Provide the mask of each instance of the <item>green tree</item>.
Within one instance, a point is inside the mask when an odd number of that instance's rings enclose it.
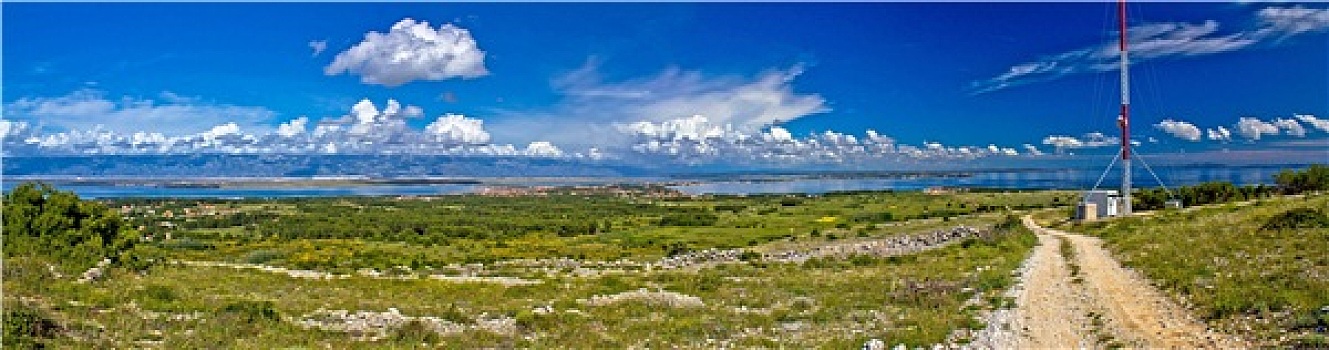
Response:
[[[1282,192],[1286,194],[1299,194],[1304,192],[1329,190],[1329,166],[1321,164],[1316,164],[1311,166],[1304,171],[1298,171],[1286,169],[1275,175],[1275,181]]]
[[[65,265],[76,267],[90,267],[103,258],[110,258],[113,263],[121,263],[133,258],[124,254],[135,245],[139,236],[123,224],[120,217],[100,203],[80,200],[78,196],[70,192],[60,191],[47,184],[25,183],[16,187],[4,196],[4,253],[9,256],[40,256],[53,258]]]

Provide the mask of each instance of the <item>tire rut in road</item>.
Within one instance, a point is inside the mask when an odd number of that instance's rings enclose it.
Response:
[[[1129,348],[1206,349],[1227,349],[1248,348],[1249,344],[1230,336],[1215,332],[1148,283],[1147,279],[1124,267],[1103,247],[1101,239],[1040,227],[1026,215],[1023,222],[1038,236],[1039,244],[1022,266],[1018,281],[1005,295],[1016,299],[1015,309],[995,311],[988,315],[988,327],[976,333],[973,342],[962,348],[975,349],[1076,349],[1124,346]],[[1061,240],[1067,240],[1073,251],[1063,255]],[[1078,266],[1078,272],[1072,277],[1071,264]]]

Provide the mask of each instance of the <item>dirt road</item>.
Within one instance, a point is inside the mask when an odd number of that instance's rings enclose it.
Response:
[[[1016,308],[995,312],[989,317],[988,328],[977,334],[971,348],[1065,349],[1110,347],[1183,349],[1212,348],[1230,349],[1248,347],[1233,338],[1213,332],[1134,272],[1124,268],[1104,249],[1100,239],[1040,227],[1026,216],[1024,223],[1039,236],[1039,244],[1021,269],[1020,281],[1006,295],[1015,299]],[[1063,245],[1071,248],[1071,252],[1063,252]]]

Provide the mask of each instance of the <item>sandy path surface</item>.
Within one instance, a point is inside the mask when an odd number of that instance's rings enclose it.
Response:
[[[1026,216],[1024,223],[1039,236],[1039,245],[1021,269],[1020,280],[1006,295],[1015,298],[1016,308],[1009,310],[1000,310],[989,316],[987,329],[979,332],[968,348],[991,349],[1073,349],[1106,347],[1111,343],[1129,348],[1170,349],[1231,349],[1249,347],[1233,338],[1214,332],[1152,286],[1138,274],[1121,266],[1102,245],[1101,239],[1040,227]],[[1073,261],[1068,261],[1061,251],[1062,239],[1068,240],[1073,248]],[[1079,267],[1078,275],[1072,276],[1072,264]],[[1090,314],[1098,315],[1099,322],[1092,321]]]

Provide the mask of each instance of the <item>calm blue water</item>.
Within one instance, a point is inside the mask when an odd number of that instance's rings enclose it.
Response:
[[[1090,189],[1104,172],[1100,170],[1059,169],[992,172],[977,173],[968,177],[935,177],[898,179],[876,178],[826,179],[797,178],[778,181],[738,181],[708,180],[696,183],[670,187],[688,194],[756,194],[779,193],[816,194],[840,191],[882,190],[919,190],[933,186],[1027,189]],[[439,195],[474,193],[485,185],[461,184],[411,185],[370,184],[338,186],[239,187],[221,188],[178,188],[147,186],[121,186],[74,184],[56,184],[60,189],[73,191],[85,198],[143,197],[164,198],[275,198],[353,196]],[[1266,166],[1262,167],[1195,167],[1155,169],[1166,186],[1173,187],[1212,181],[1226,181],[1241,185],[1256,184],[1273,184],[1273,175],[1285,167]],[[1159,187],[1159,182],[1146,172],[1138,169],[1132,178],[1137,187]],[[1119,187],[1119,174],[1115,169],[1103,179],[1098,188],[1111,189]],[[5,179],[3,189],[7,191],[19,183]],[[623,183],[623,178],[607,179],[606,182]]]
[[[919,190],[931,187],[975,187],[1021,189],[1060,189],[1083,190],[1091,189],[1103,177],[1098,187],[1102,189],[1114,189],[1120,186],[1120,172],[1115,169],[1103,176],[1103,170],[1040,170],[978,173],[968,177],[945,177],[898,179],[798,179],[789,181],[769,182],[715,181],[672,187],[687,194],[760,194],[783,193],[816,194],[840,191],[886,190]],[[1199,167],[1155,169],[1159,180],[1141,169],[1135,170],[1132,177],[1135,188],[1151,188],[1160,186],[1160,179],[1165,187],[1172,187],[1190,185],[1211,181],[1225,181],[1240,185],[1272,184],[1274,175],[1284,168],[1271,167]]]

